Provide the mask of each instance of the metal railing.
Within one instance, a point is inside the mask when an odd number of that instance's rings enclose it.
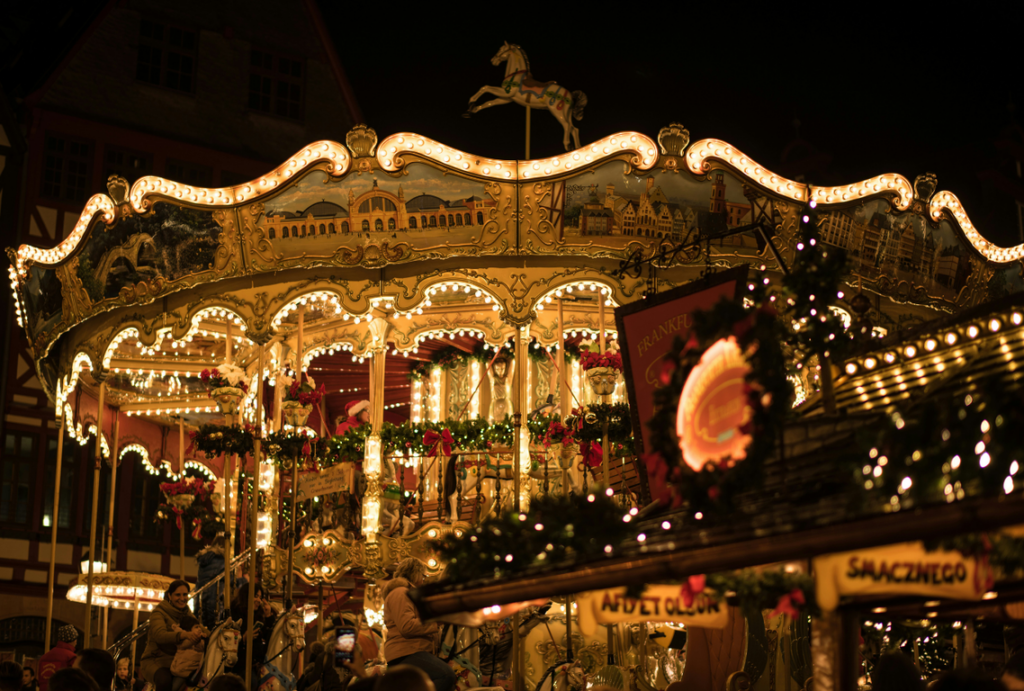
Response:
[[[115,660],[128,648],[148,631],[150,622],[148,619],[133,630],[111,645],[108,650]],[[227,573],[233,572],[234,568],[247,560],[250,550],[246,551],[234,558],[230,566],[225,568],[223,572],[201,587],[190,591],[189,600],[194,601],[211,588],[215,588],[220,584]]]

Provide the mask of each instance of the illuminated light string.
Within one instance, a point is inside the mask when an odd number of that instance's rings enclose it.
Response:
[[[378,162],[383,169],[390,172],[397,172],[406,164],[405,155],[412,154],[476,175],[496,180],[537,179],[561,174],[624,153],[633,154],[631,162],[638,170],[650,170],[657,162],[657,151],[655,142],[645,135],[634,132],[621,132],[601,139],[589,145],[561,155],[543,159],[520,161],[494,159],[475,156],[441,144],[434,140],[412,133],[400,133],[387,137],[381,142],[376,154]]]
[[[575,291],[584,291],[599,292],[605,299],[605,306],[614,308],[619,305],[612,297],[612,291],[610,287],[598,281],[577,281],[570,283],[561,285],[548,291],[540,296],[537,301],[535,306],[537,310],[543,310],[545,304],[551,304],[554,299],[561,298],[566,295],[570,295]]]
[[[268,174],[241,185],[218,188],[203,188],[175,182],[155,176],[146,176],[138,180],[132,187],[129,197],[136,212],[144,213],[149,205],[147,196],[161,196],[212,208],[232,206],[249,202],[303,171],[326,162],[326,172],[333,177],[341,177],[350,169],[351,158],[346,148],[337,142],[324,140],[312,143],[291,157]]]
[[[128,416],[140,416],[144,415],[149,416],[162,413],[169,414],[173,413],[178,415],[182,414],[199,413],[212,413],[218,408],[215,406],[189,406],[187,407],[161,408],[142,410],[130,410],[125,413]]]
[[[951,192],[943,191],[936,194],[929,203],[929,211],[933,220],[939,221],[942,217],[944,211],[948,212],[957,223],[973,246],[988,260],[999,263],[1009,263],[1024,258],[1024,243],[1013,247],[999,247],[986,240],[977,230],[970,220],[959,199]]]
[[[278,329],[284,320],[293,312],[297,311],[300,306],[309,306],[316,309],[319,302],[324,304],[320,307],[325,313],[332,308],[334,315],[343,317],[346,321],[353,317],[356,324],[365,318],[368,322],[372,320],[372,312],[365,315],[352,315],[342,309],[339,295],[333,292],[324,290],[318,290],[295,297],[280,309],[274,316],[272,320],[273,328]]]
[[[1017,310],[1008,313],[990,316],[976,323],[972,323],[937,334],[931,334],[889,350],[868,354],[846,363],[845,372],[851,376],[862,370],[871,371],[884,364],[894,364],[898,361],[911,362],[923,355],[936,353],[932,361],[940,367],[939,371],[945,369],[945,359],[937,352],[941,350],[952,350],[962,341],[971,341],[987,334],[996,334],[1008,325],[1019,326],[1024,322],[1024,313]],[[950,360],[961,356],[960,351],[955,351]]]

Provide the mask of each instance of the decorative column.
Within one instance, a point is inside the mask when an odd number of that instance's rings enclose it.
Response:
[[[369,322],[369,328],[372,338],[370,347],[371,355],[371,376],[370,389],[371,411],[371,433],[366,442],[365,449],[364,472],[367,484],[362,504],[362,534],[366,538],[367,570],[367,578],[376,578],[382,571],[380,564],[380,548],[377,540],[381,503],[382,449],[380,431],[383,421],[384,399],[384,381],[386,357],[387,335],[391,326],[385,318],[379,317]]]

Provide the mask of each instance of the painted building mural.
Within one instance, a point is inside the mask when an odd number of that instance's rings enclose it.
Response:
[[[441,172],[430,166],[413,164],[408,169],[410,174],[394,179],[384,174],[350,176],[340,182],[329,182],[325,173],[315,171],[277,197],[267,200],[264,214],[257,223],[276,251],[289,255],[295,252],[310,254],[331,254],[341,245],[353,245],[382,238],[400,238],[418,248],[447,243],[474,243],[480,241],[489,222],[494,230],[493,217],[497,203],[483,184]]]

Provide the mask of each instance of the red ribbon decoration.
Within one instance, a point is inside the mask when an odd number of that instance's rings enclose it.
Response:
[[[307,439],[304,444],[301,450],[303,456],[308,456],[311,454],[312,450],[309,440]]]
[[[446,428],[439,434],[433,430],[426,430],[424,434],[423,441],[424,445],[431,449],[429,456],[437,456],[442,453],[445,456],[450,456],[452,452],[453,439],[448,428]]]
[[[769,616],[772,618],[781,614],[795,620],[799,614],[799,612],[796,606],[805,604],[805,598],[801,589],[795,587],[791,592],[780,597],[776,607]]]
[[[582,456],[582,463],[584,467],[595,468],[600,467],[603,461],[603,451],[601,445],[594,441],[588,444],[585,442],[580,442],[579,451]]]
[[[193,518],[193,525],[192,536],[194,540],[199,540],[201,536],[201,532],[202,522],[199,518]]]
[[[697,595],[704,591],[706,583],[706,579],[705,575],[690,576],[683,584],[681,588],[680,595],[682,597],[685,607],[691,607]]]
[[[176,525],[177,529],[182,530],[182,519],[183,511],[176,507],[171,507],[173,512],[176,514]]]

